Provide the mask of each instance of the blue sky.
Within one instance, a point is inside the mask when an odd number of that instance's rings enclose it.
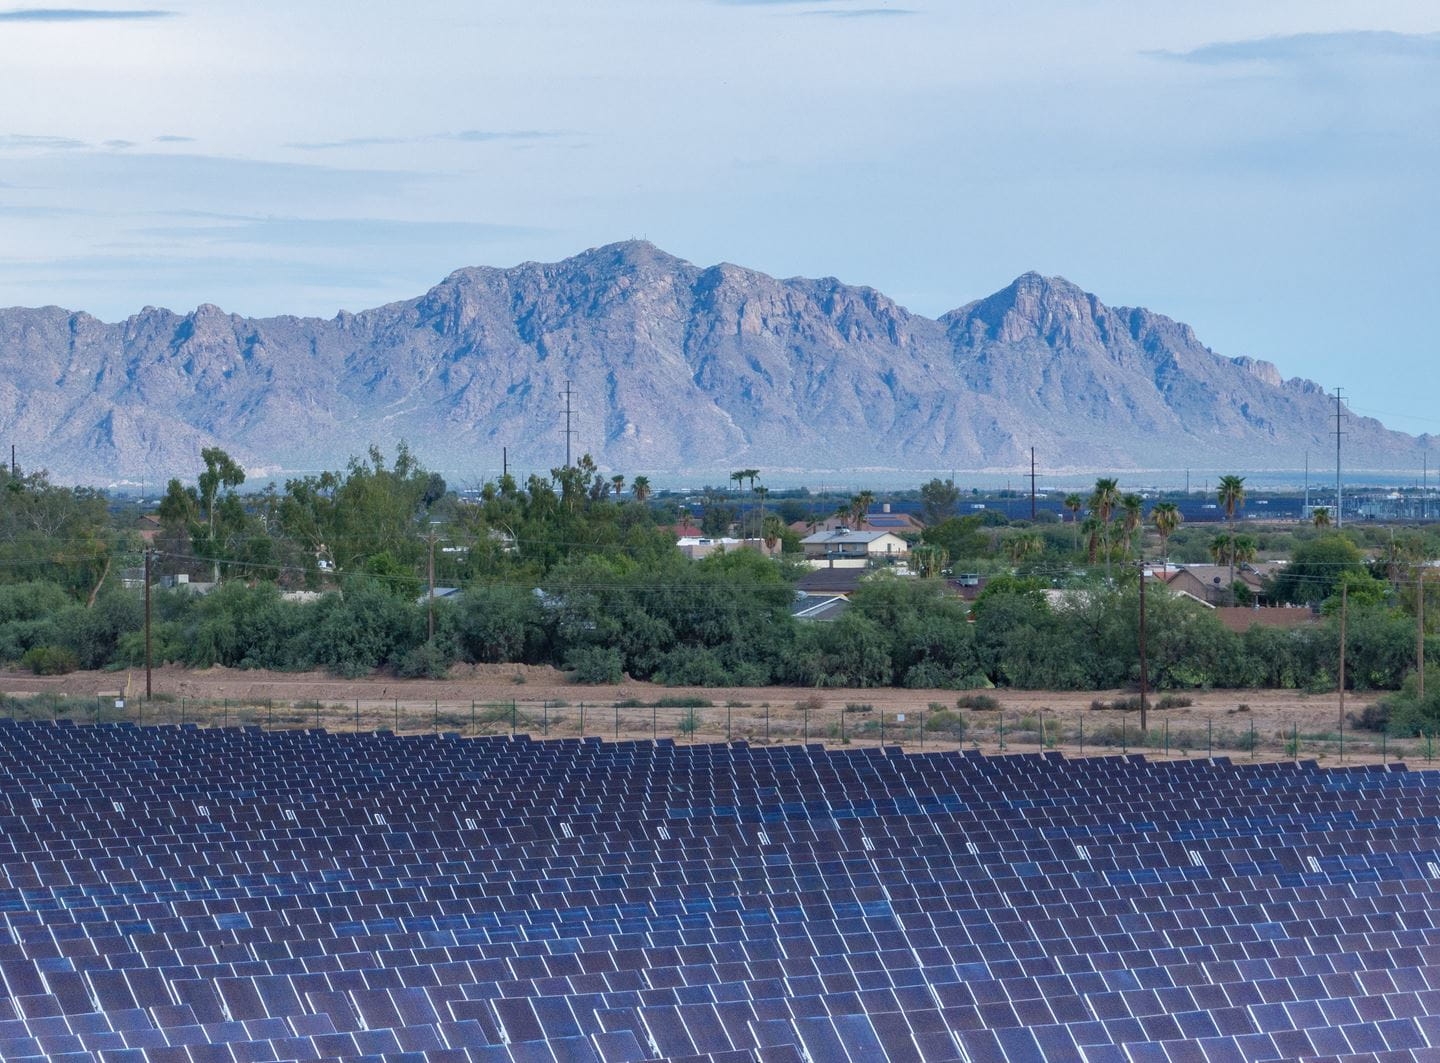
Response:
[[[1143,305],[1189,322],[1220,353],[1270,359],[1284,372],[1346,387],[1356,408],[1409,431],[1440,431],[1434,384],[1440,230],[1440,11],[1433,2],[1044,0],[1006,5],[964,0],[418,0],[402,6],[363,0],[181,0],[157,5],[50,6],[0,7],[0,306],[58,304],[117,320],[149,304],[186,309],[207,301],[244,314],[335,313],[417,295],[457,266],[557,259],[587,247],[639,235],[700,264],[731,260],[782,275],[829,275],[878,287],[920,313],[937,314],[1002,287],[1025,269],[1066,276],[1112,304]]]

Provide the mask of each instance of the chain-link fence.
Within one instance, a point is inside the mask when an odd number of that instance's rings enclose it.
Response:
[[[1013,711],[981,695],[970,709],[933,702],[902,709],[858,703],[830,704],[812,697],[782,704],[741,702],[715,703],[703,698],[663,698],[653,701],[596,702],[555,700],[468,701],[391,698],[342,701],[247,699],[201,699],[161,694],[149,699],[45,693],[23,697],[0,695],[0,716],[23,720],[67,720],[77,724],[285,728],[457,734],[461,736],[526,735],[536,739],[592,737],[613,740],[668,740],[678,743],[741,741],[758,744],[822,742],[832,746],[897,746],[909,750],[976,749],[989,753],[1060,751],[1068,755],[1135,753],[1174,758],[1228,756],[1234,759],[1314,759],[1329,763],[1406,760],[1431,764],[1437,752],[1435,734],[1401,737],[1358,728],[1338,713],[1333,730],[1319,731],[1296,724],[1257,723],[1247,711],[1186,712],[1182,718],[1153,708],[1142,730],[1137,710],[1097,704],[1091,709]]]

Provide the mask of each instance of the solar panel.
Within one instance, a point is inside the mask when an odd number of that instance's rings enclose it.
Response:
[[[0,723],[0,1057],[102,1053],[102,1058],[730,1059],[1211,1060],[1426,1054],[1440,1050],[1436,895],[1440,802],[1434,773],[1296,764],[1152,763],[1141,757],[982,756],[869,749],[511,739]]]

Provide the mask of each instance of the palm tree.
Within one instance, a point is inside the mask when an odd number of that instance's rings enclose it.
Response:
[[[1012,562],[1018,565],[1030,557],[1042,552],[1045,544],[1039,535],[1033,532],[1012,536],[1006,542],[1006,550]]]
[[[1114,477],[1097,479],[1090,501],[1090,507],[1099,523],[1107,565],[1107,579],[1111,574],[1110,521],[1114,510],[1120,499],[1118,483]]]
[[[1071,513],[1076,553],[1079,549],[1079,514],[1084,504],[1084,500],[1080,494],[1072,492],[1066,496],[1063,502],[1063,507]]]
[[[632,492],[635,502],[644,503],[650,496],[652,492],[651,485],[647,477],[642,475],[634,478],[632,485]]]
[[[1320,529],[1324,529],[1330,527],[1332,522],[1329,507],[1315,507],[1312,512],[1312,520],[1315,528]]]
[[[1244,478],[1233,475],[1224,475],[1220,479],[1217,491],[1217,499],[1224,508],[1230,525],[1231,543],[1231,552],[1229,566],[1229,580],[1233,590],[1235,562],[1235,512],[1244,506],[1246,495]]]
[[[1246,534],[1241,534],[1234,537],[1231,554],[1239,563],[1246,564],[1253,562],[1258,553],[1258,542],[1253,536]]]
[[[730,474],[729,479],[736,484],[736,490],[738,491],[746,476],[748,470],[735,470]]]
[[[1119,504],[1123,514],[1123,530],[1127,554],[1136,532],[1143,526],[1143,500],[1138,494],[1127,493],[1120,500]]]
[[[1097,557],[1100,528],[1099,518],[1093,514],[1084,520],[1083,529],[1087,536],[1087,560],[1089,565],[1094,566]]]
[[[1162,540],[1162,548],[1164,569],[1168,572],[1168,539],[1178,528],[1184,519],[1183,514],[1177,505],[1172,502],[1161,502],[1154,507],[1151,515],[1152,521],[1158,534]]]
[[[1212,537],[1208,547],[1209,552],[1217,565],[1222,563],[1223,559],[1230,555],[1232,536],[1228,533],[1218,533]]]
[[[874,501],[874,494],[865,489],[853,497],[851,503],[851,513],[854,518],[856,531],[860,529],[864,523],[870,507]]]
[[[625,480],[624,474],[617,474],[611,477],[611,482],[615,494],[618,500],[623,491]]]

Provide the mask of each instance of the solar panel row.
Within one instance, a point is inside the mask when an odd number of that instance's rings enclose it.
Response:
[[[1440,797],[1436,775],[1400,769],[1091,759],[787,747],[713,746],[108,725],[0,724],[0,1057],[123,1060],[403,1059],[408,1060],[1252,1060],[1320,1058],[1440,1059]]]

